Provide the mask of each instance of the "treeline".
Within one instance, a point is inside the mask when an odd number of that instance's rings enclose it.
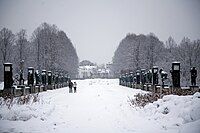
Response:
[[[39,27],[36,28],[29,39],[28,38],[27,33],[25,29],[20,30],[17,34],[13,34],[12,31],[6,28],[1,29],[0,34],[0,64],[0,80],[3,81],[3,63],[8,62],[13,63],[13,73],[19,73],[20,69],[20,62],[24,59],[24,72],[26,73],[28,67],[32,66],[36,69],[41,70],[45,69],[49,71],[56,72],[56,71],[63,72],[68,72],[71,77],[75,77],[78,72],[78,57],[75,49],[72,43],[64,31],[58,29],[55,25],[51,25],[46,23],[42,23]]]
[[[80,62],[79,65],[80,66],[94,66],[95,64],[88,60],[84,60]]]
[[[127,35],[120,43],[117,49],[114,54],[113,61],[113,66],[112,68],[115,74],[115,76],[119,76],[119,74],[123,71],[131,71],[135,72],[138,69],[147,69],[147,70],[151,68],[155,65],[158,66],[168,72],[169,77],[171,77],[170,72],[171,67],[171,63],[174,61],[179,61],[181,64],[181,85],[185,86],[190,84],[190,68],[194,66],[198,69],[198,75],[197,79],[199,83],[200,81],[200,40],[196,40],[192,41],[188,38],[184,37],[180,44],[177,44],[172,37],[169,37],[167,41],[164,43],[159,40],[153,33],[148,34],[150,35],[145,35],[127,34]]]

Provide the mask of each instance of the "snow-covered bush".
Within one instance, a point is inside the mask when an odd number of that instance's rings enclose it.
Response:
[[[180,123],[184,124],[185,123],[193,122],[199,120],[200,120],[200,93],[198,92],[193,95],[189,96],[185,96],[169,95],[165,96],[157,101],[156,101],[145,106],[142,110],[142,112],[147,116],[151,118],[149,119],[153,119],[160,120],[165,119],[175,124]]]
[[[158,100],[158,99],[162,97],[162,95],[157,93],[148,93],[142,94],[144,93],[139,93],[135,95],[135,99],[130,99],[129,97],[129,100],[133,106],[142,107],[143,107],[149,103],[153,103],[153,102]]]
[[[39,99],[38,94],[31,94],[23,96],[14,98],[13,97],[11,98],[4,98],[0,97],[0,106],[8,106],[9,109],[10,107],[11,109],[12,105],[17,104],[21,104],[19,105],[26,104],[31,104],[35,102],[39,101]]]

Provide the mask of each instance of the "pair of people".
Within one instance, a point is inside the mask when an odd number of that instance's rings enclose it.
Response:
[[[77,85],[77,83],[75,81],[74,83],[70,81],[69,82],[69,93],[72,93],[73,92],[72,87],[74,89],[74,93],[76,93]]]

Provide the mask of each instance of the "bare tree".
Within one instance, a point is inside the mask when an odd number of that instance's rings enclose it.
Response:
[[[16,72],[18,72],[20,68],[19,68],[21,64],[19,63],[27,63],[27,57],[29,56],[26,49],[27,49],[28,42],[27,37],[26,30],[24,29],[20,30],[16,35],[16,44],[17,45],[13,46],[13,48],[15,51],[12,56],[13,56],[14,60],[12,61],[17,65],[15,66]]]
[[[70,40],[63,31],[60,31],[55,25],[51,25],[46,23],[42,23],[39,27],[36,28],[32,35],[31,41],[34,47],[34,53],[36,65],[38,70],[44,69],[53,71],[66,71],[70,72],[70,74],[74,76],[78,69],[78,57],[74,48]]]
[[[0,81],[4,80],[3,79],[3,63],[7,62],[11,62],[11,56],[12,46],[14,42],[14,35],[9,29],[5,28],[3,28],[0,32],[0,74],[1,72],[0,77]]]
[[[5,28],[3,28],[0,32],[0,47],[2,59],[2,63],[10,61],[11,57],[11,48],[13,44],[14,40],[14,34],[9,29]]]
[[[138,39],[138,42],[136,46],[135,53],[136,65],[136,69],[139,69],[140,68],[139,64],[140,66],[140,56],[139,58],[140,52],[140,39]]]

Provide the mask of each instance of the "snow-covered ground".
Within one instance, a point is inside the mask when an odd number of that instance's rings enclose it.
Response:
[[[141,108],[131,106],[128,97],[134,98],[134,95],[138,93],[146,93],[144,91],[129,88],[118,85],[118,79],[92,79],[90,80],[78,80],[77,83],[78,84],[77,93],[69,93],[68,88],[64,88],[55,90],[50,90],[39,94],[39,101],[34,103],[31,102],[27,104],[23,105],[14,104],[10,109],[5,105],[1,105],[0,110],[0,132],[42,132],[40,133],[51,132],[76,133],[125,133],[129,132],[144,133],[200,133],[200,92],[192,96],[177,96],[169,95],[153,103]]]

